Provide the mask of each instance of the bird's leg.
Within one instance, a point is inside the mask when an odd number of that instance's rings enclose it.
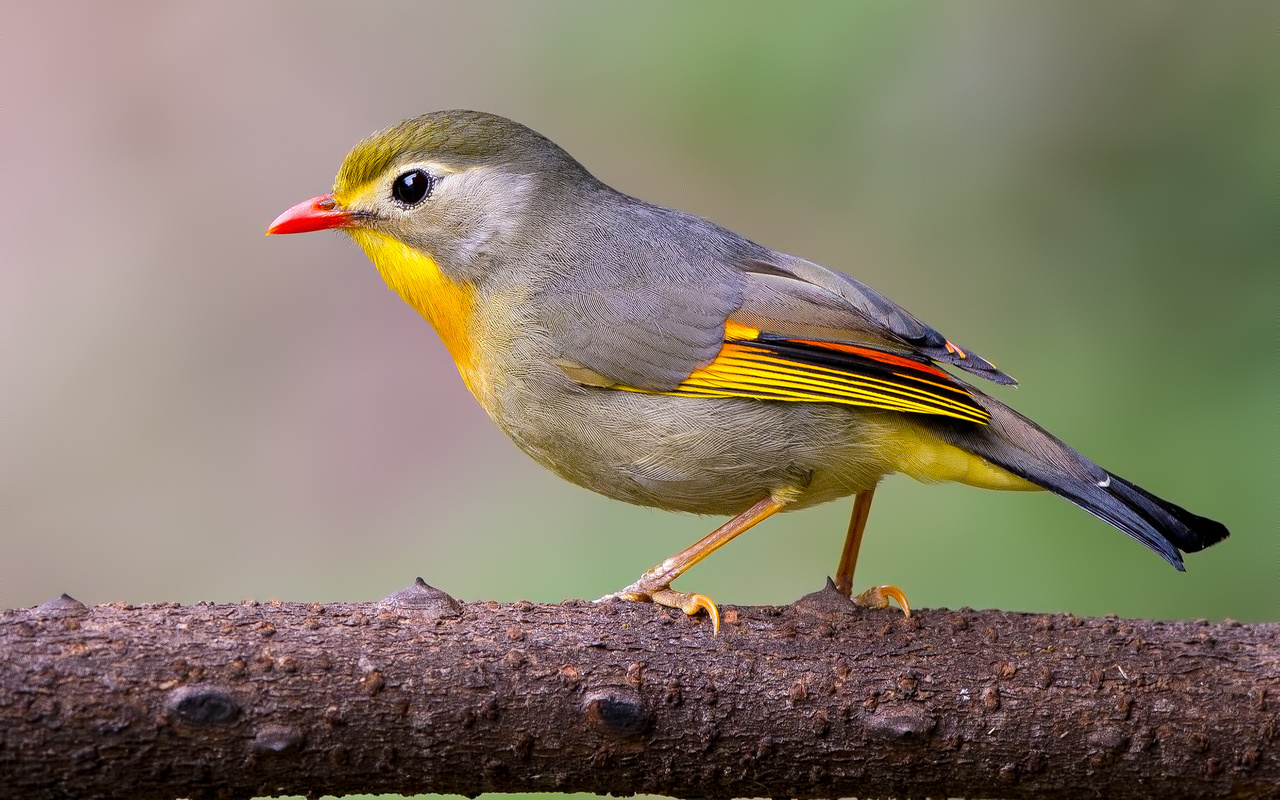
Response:
[[[788,494],[777,492],[769,495],[722,525],[704,538],[647,571],[636,582],[601,600],[617,598],[638,601],[651,601],[660,605],[679,609],[690,615],[694,615],[704,609],[712,619],[714,632],[718,633],[719,613],[713,601],[701,594],[674,591],[670,587],[671,582],[730,540],[784,508],[793,498]]]
[[[852,513],[835,577],[835,585],[838,592],[846,597],[851,597],[854,573],[864,531],[868,518],[875,490],[874,486],[856,494]]]
[[[853,577],[863,534],[868,518],[875,490],[874,486],[856,494],[853,511],[835,577],[835,586],[838,592],[847,598],[852,596]],[[906,616],[910,616],[910,608],[904,592],[898,587],[891,585],[884,585],[871,588],[859,594],[854,600],[856,604],[877,608],[888,607],[890,598],[896,600],[903,609]]]

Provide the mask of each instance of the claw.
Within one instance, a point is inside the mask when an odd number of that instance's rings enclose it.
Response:
[[[910,607],[904,592],[895,585],[883,585],[870,588],[861,593],[854,598],[854,602],[858,605],[873,608],[888,608],[890,599],[895,600],[903,609],[905,618],[911,616]]]
[[[649,599],[654,603],[668,607],[678,609],[690,616],[695,616],[701,611],[706,611],[713,624],[713,636],[718,635],[720,624],[720,618],[718,610],[714,602],[707,596],[695,593],[677,592],[667,587],[653,592]]]
[[[667,587],[649,591],[637,590],[638,582],[615,593],[601,597],[596,602],[608,602],[618,600],[637,602],[651,602],[666,607],[678,609],[690,616],[695,616],[701,611],[706,611],[713,624],[713,635],[719,635],[720,617],[717,606],[709,597],[695,593],[678,592]]]

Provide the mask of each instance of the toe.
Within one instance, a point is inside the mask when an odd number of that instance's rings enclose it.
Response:
[[[911,617],[910,607],[905,594],[899,587],[892,585],[883,585],[870,588],[856,596],[853,601],[859,605],[874,608],[885,608],[889,606],[891,599],[897,602],[903,610],[906,617]]]
[[[704,595],[693,593],[678,592],[668,588],[653,592],[650,599],[657,604],[681,610],[689,616],[695,616],[701,611],[706,611],[713,624],[713,635],[718,635],[720,620],[719,612],[715,604],[711,599]]]

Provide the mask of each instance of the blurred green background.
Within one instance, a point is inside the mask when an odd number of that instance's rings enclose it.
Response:
[[[374,129],[427,110],[465,106],[509,115],[548,135],[620,190],[708,217],[765,244],[844,270],[875,286],[1023,381],[1000,396],[1121,475],[1231,527],[1234,536],[1176,573],[1139,545],[1059,499],[889,480],[877,495],[858,582],[898,582],[917,604],[1157,617],[1280,619],[1278,281],[1277,171],[1280,139],[1275,3],[601,3],[62,3],[4,4],[2,237],[3,475],[0,604],[28,607],[65,591],[88,603],[261,599],[370,600],[407,585],[416,574],[464,599],[556,601],[611,592],[720,522],[622,506],[557,481],[511,446],[470,399],[432,331],[384,287],[362,255],[337,235],[264,239],[263,228],[284,208],[327,189],[347,148]],[[680,581],[729,604],[790,602],[834,570],[848,502],[774,519],[728,547]]]
[[[66,591],[83,601],[369,600],[423,578],[463,599],[554,601],[609,593],[720,522],[628,507],[562,483],[515,450],[468,396],[433,331],[385,288],[364,256],[337,234],[265,239],[263,229],[284,208],[327,189],[347,148],[374,129],[428,110],[466,106],[512,116],[559,142],[606,182],[642,198],[698,213],[766,244],[860,277],[1022,380],[1021,388],[993,391],[1117,473],[1232,528],[1232,538],[1175,572],[1141,546],[1057,498],[888,480],[877,497],[857,578],[903,585],[916,605],[1257,620],[1280,618],[1278,403],[1278,108],[1275,3],[603,3],[74,3],[5,4],[3,115],[3,513],[0,603],[27,607]],[[729,604],[786,603],[818,587],[835,566],[849,502],[776,518],[732,544],[679,582]]]

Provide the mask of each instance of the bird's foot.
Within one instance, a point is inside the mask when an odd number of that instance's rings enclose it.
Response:
[[[887,608],[890,604],[890,599],[895,600],[902,608],[906,617],[911,617],[910,607],[904,592],[899,587],[892,585],[883,585],[870,588],[853,598],[854,603],[860,606],[875,608]]]
[[[681,610],[687,615],[694,616],[701,611],[706,611],[713,624],[713,636],[718,635],[720,620],[718,609],[714,602],[708,597],[701,594],[675,591],[669,588],[665,588],[651,593],[650,600],[656,604]]]
[[[703,610],[707,613],[713,623],[713,635],[718,635],[720,618],[717,606],[709,597],[701,594],[675,591],[668,586],[649,588],[640,585],[644,582],[644,578],[615,593],[602,597],[597,602],[617,600],[625,600],[637,602],[650,602],[666,607],[680,610],[690,616],[695,616]]]

